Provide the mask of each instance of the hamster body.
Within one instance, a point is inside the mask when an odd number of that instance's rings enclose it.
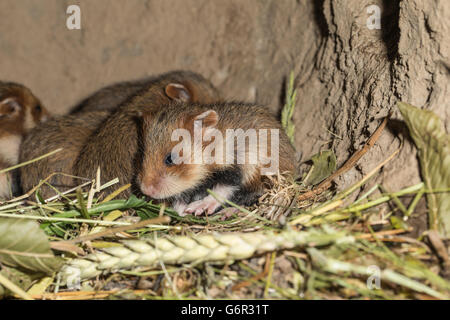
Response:
[[[119,106],[126,102],[132,97],[136,95],[147,96],[154,94],[155,99],[161,98],[166,99],[174,91],[165,93],[160,90],[170,83],[177,83],[185,86],[192,96],[191,101],[205,101],[211,96],[218,96],[218,91],[212,84],[199,74],[189,71],[173,71],[167,73],[138,80],[117,83],[103,88],[98,91],[81,102],[73,109],[72,113],[76,113],[90,111],[114,111]]]
[[[134,174],[134,162],[138,148],[138,132],[135,116],[138,109],[156,108],[173,100],[180,101],[209,101],[211,96],[217,96],[217,91],[206,79],[195,73],[183,71],[176,71],[164,74],[146,81],[128,82],[111,86],[101,90],[87,99],[70,115],[58,118],[30,132],[22,144],[21,160],[26,161],[59,148],[64,148],[64,150],[52,156],[21,169],[22,183],[23,190],[28,190],[37,185],[41,179],[45,179],[52,173],[61,172],[67,175],[56,175],[48,182],[63,191],[80,184],[68,175],[92,179],[96,176],[97,167],[101,169],[102,184],[119,176],[120,185],[132,182]],[[51,188],[43,186],[41,190],[42,197],[47,198],[55,194]]]
[[[53,186],[61,191],[74,187],[81,184],[79,180],[75,181],[70,175],[72,175],[72,167],[82,147],[103,121],[107,119],[110,113],[106,111],[94,111],[77,114],[57,117],[37,127],[28,134],[23,141],[20,153],[20,162],[28,161],[55,150],[59,148],[63,148],[63,150],[51,156],[31,164],[20,169],[21,184],[23,191],[29,191],[41,181],[55,173],[65,173],[52,176],[48,182]],[[55,193],[47,186],[41,187],[41,194],[45,199]]]
[[[263,188],[261,174],[273,174],[288,171],[293,173],[296,166],[295,151],[280,124],[270,112],[264,107],[239,103],[220,103],[207,105],[196,104],[186,105],[171,104],[166,108],[143,114],[144,155],[141,169],[137,178],[142,193],[152,198],[169,201],[180,215],[193,214],[211,214],[219,210],[222,204],[206,192],[210,189],[217,195],[241,205],[249,205],[255,202],[262,193]],[[200,158],[196,158],[200,152]]]
[[[19,159],[19,150],[22,139],[25,134],[39,123],[48,120],[49,114],[40,101],[29,89],[22,85],[16,83],[4,82],[0,82],[0,170],[10,167],[18,163]],[[17,182],[16,171],[0,174],[0,199],[9,198],[16,193],[18,188]]]
[[[140,167],[142,154],[138,151],[143,149],[140,143],[143,139],[140,133],[140,120],[136,117],[137,113],[159,109],[172,101],[177,101],[181,103],[193,102],[210,103],[220,101],[220,97],[218,91],[208,80],[197,74],[190,72],[176,72],[160,78],[157,85],[153,86],[145,92],[135,96],[126,103],[119,107],[87,142],[82,149],[74,166],[73,173],[78,176],[85,177],[95,177],[96,171],[100,166],[102,183],[107,182],[115,178],[119,178],[120,184],[111,187],[110,191],[128,183],[132,184],[132,188],[124,191],[123,196],[129,196],[131,192],[139,193],[139,188],[136,188],[135,179],[136,173]]]

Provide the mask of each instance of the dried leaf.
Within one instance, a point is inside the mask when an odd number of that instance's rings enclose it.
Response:
[[[296,97],[297,93],[295,89],[295,76],[293,71],[292,71],[289,78],[289,81],[286,88],[286,101],[281,113],[281,122],[284,129],[292,144],[294,144],[295,126],[292,119],[295,108],[296,102]]]
[[[28,272],[51,274],[59,269],[63,262],[63,259],[55,257],[52,252],[47,237],[36,222],[31,220],[12,218],[0,218],[0,263],[16,268],[21,268]]]
[[[439,232],[444,237],[450,237],[450,196],[448,191],[450,187],[450,136],[446,134],[442,127],[440,119],[432,112],[428,110],[423,110],[403,102],[399,102],[398,106],[407,125],[411,136],[417,146],[422,176],[427,189],[441,192],[427,193],[427,203],[429,210],[429,218],[430,228]]]
[[[3,266],[0,272],[1,276],[2,275],[17,286],[24,290],[28,290],[31,286],[33,281],[36,277],[25,273],[20,271],[16,269]],[[14,293],[0,285],[0,299],[7,297],[12,295]]]

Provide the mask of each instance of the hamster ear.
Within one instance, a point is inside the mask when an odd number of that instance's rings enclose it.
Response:
[[[185,85],[178,83],[169,83],[165,88],[165,92],[168,97],[174,100],[182,102],[192,102],[192,95]]]
[[[214,127],[217,125],[218,121],[218,115],[216,111],[212,110],[208,110],[204,112],[195,116],[193,119],[193,121],[202,121],[202,125],[205,127]]]
[[[9,97],[0,101],[0,116],[8,116],[20,111],[22,108],[21,104],[14,98]]]

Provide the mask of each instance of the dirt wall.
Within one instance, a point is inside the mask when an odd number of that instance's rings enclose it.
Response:
[[[73,0],[1,0],[0,5],[0,70],[2,79],[24,83],[34,91],[54,113],[64,113],[79,100],[100,87],[118,81],[134,79],[175,69],[188,69],[202,73],[221,89],[229,100],[257,101],[278,112],[282,104],[285,80],[291,70],[295,71],[298,101],[294,117],[296,125],[296,147],[303,152],[303,160],[319,150],[333,148],[340,164],[361,146],[378,124],[399,99],[433,110],[443,118],[448,132],[450,126],[449,95],[450,45],[450,10],[448,1],[332,0],[234,0],[223,1],[177,0],[77,1]],[[400,137],[407,137],[396,112],[389,128],[377,145],[341,182],[351,183],[399,146]],[[400,157],[386,168],[383,176],[391,188],[397,188],[418,180],[417,163],[413,147],[407,143]],[[66,9],[72,3],[81,7],[81,30],[68,30],[66,26]],[[382,10],[381,30],[367,29],[367,6],[377,4]]]
[[[302,49],[309,42],[302,40],[314,32],[314,20],[310,18],[312,7],[310,2],[300,3],[293,1],[245,1],[155,0],[151,1],[137,0],[120,1],[100,0],[93,1],[31,0],[3,0],[0,4],[0,67],[2,78],[22,82],[31,87],[45,102],[52,111],[62,113],[84,96],[100,87],[113,82],[137,78],[174,69],[189,69],[202,73],[220,87],[229,99],[254,100],[278,108],[283,80],[289,72],[305,59]],[[81,30],[68,30],[66,26],[66,9],[71,4],[78,4],[81,9]]]

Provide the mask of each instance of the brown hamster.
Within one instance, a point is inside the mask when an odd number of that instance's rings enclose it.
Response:
[[[189,71],[173,71],[161,75],[149,77],[141,80],[123,82],[114,84],[101,89],[81,102],[73,109],[72,113],[76,113],[88,111],[114,111],[117,107],[126,102],[132,97],[145,91],[155,83],[159,83],[159,88],[163,88],[163,83],[170,82],[181,84],[187,89],[190,94],[190,99],[186,96],[181,96],[178,98],[182,100],[201,101],[205,101],[211,96],[218,96],[218,91],[213,85],[202,76],[196,73]],[[166,88],[168,97],[177,95],[176,86]],[[159,95],[165,99],[166,95]]]
[[[140,136],[139,121],[136,116],[139,112],[156,110],[172,101],[209,103],[221,101],[218,91],[208,80],[199,75],[191,72],[174,72],[160,78],[159,83],[143,94],[139,94],[117,109],[86,143],[82,149],[74,166],[73,173],[77,176],[94,178],[97,168],[101,167],[101,179],[103,184],[117,177],[121,183],[108,189],[111,191],[125,184],[132,183],[132,188],[125,191],[121,196],[128,196],[132,193],[141,193],[135,182],[135,177],[141,162],[142,153],[137,152],[142,149],[140,142],[144,139]]]
[[[78,114],[56,117],[33,129],[25,138],[22,144],[20,152],[20,161],[22,162],[30,160],[55,150],[59,148],[63,148],[63,150],[49,157],[20,168],[20,179],[22,190],[26,192],[30,190],[42,180],[54,173],[64,173],[70,175],[72,174],[72,167],[79,152],[87,140],[110,114],[108,111],[93,111]],[[48,182],[54,187],[61,191],[63,191],[82,183],[79,180],[75,181],[72,177],[65,175],[55,174]],[[45,199],[55,194],[48,186],[41,187],[41,194]]]
[[[134,161],[138,148],[138,141],[137,124],[134,116],[136,109],[158,107],[173,100],[180,101],[209,101],[210,97],[217,96],[217,90],[205,79],[196,73],[181,71],[177,71],[164,74],[146,82],[144,87],[140,88],[137,93],[119,106],[115,104],[121,99],[110,98],[105,93],[111,89],[102,89],[100,93],[94,94],[92,100],[85,101],[97,101],[98,105],[87,103],[81,110],[70,115],[56,119],[32,131],[24,141],[21,153],[21,161],[29,160],[59,148],[64,148],[64,150],[48,158],[25,167],[21,169],[21,181],[23,190],[29,190],[51,174],[57,172],[88,178],[95,178],[97,169],[100,165],[102,176],[102,182],[106,182],[118,176],[121,185],[131,182],[134,175]],[[73,180],[70,176],[56,175],[48,182],[62,191],[81,184],[79,180]],[[42,186],[41,191],[42,197],[47,198],[56,193],[50,187]],[[117,97],[124,97],[121,92],[110,92]]]
[[[173,103],[167,107],[143,114],[144,157],[141,170],[137,177],[142,193],[154,199],[167,200],[180,215],[193,214],[199,215],[203,213],[212,214],[222,206],[215,198],[206,192],[209,188],[218,195],[241,205],[249,205],[255,202],[261,194],[263,189],[261,175],[289,171],[293,173],[296,167],[295,152],[280,124],[266,108],[260,106],[237,103],[223,103],[206,105],[196,104],[179,104]],[[196,153],[201,157],[196,159]]]
[[[32,129],[35,125],[48,119],[49,114],[40,101],[29,89],[22,85],[14,83],[4,82],[0,82],[0,170],[10,167],[18,163],[20,144],[25,133]],[[9,198],[16,193],[17,189],[16,172],[9,172],[0,175],[0,199]]]

